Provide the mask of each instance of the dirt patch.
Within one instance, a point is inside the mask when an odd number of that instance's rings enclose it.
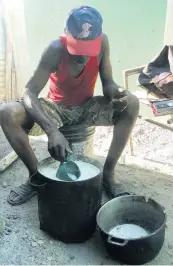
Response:
[[[38,264],[51,265],[55,264],[68,265],[112,265],[119,264],[119,262],[112,261],[105,250],[99,236],[98,232],[88,241],[86,243],[78,245],[67,245],[58,241],[53,240],[51,237],[39,229],[39,225],[37,205],[37,199],[35,198],[22,206],[12,207],[5,201],[9,192],[13,186],[18,185],[25,181],[28,175],[27,171],[19,159],[17,162],[1,175],[0,182],[0,187],[1,191],[0,196],[1,208],[0,212],[5,222],[5,228],[2,234],[0,234],[0,264],[20,264],[29,265]],[[172,222],[173,218],[172,207],[173,209],[173,200],[172,196],[173,184],[171,177],[154,172],[123,166],[117,166],[116,172],[115,176],[124,186],[130,192],[142,195],[150,196],[166,207],[166,211],[168,216],[165,242],[162,250],[158,256],[149,264],[162,265],[173,265],[173,246],[172,242],[173,228]],[[41,160],[48,155],[47,150],[47,143],[43,142],[37,142],[37,144],[32,143],[36,148],[37,157]]]
[[[155,161],[162,162],[173,166],[173,148],[172,150],[173,142],[173,132],[162,128],[142,120],[138,119],[132,134],[133,138],[134,152],[137,156]],[[99,127],[96,129],[95,140],[95,153],[102,156],[106,156],[112,139],[113,127]],[[124,154],[130,154],[130,148],[128,143],[123,153]]]
[[[35,198],[22,206],[12,207],[5,201],[12,187],[22,183],[27,179],[28,175],[26,168],[19,159],[7,170],[1,174],[0,181],[0,199],[1,205],[0,214],[3,218],[5,225],[4,231],[0,235],[0,264],[18,264],[31,265],[36,264],[51,265],[56,264],[67,265],[65,264],[74,265],[112,265],[119,264],[119,262],[112,261],[105,250],[99,236],[98,232],[86,243],[78,245],[69,245],[56,241],[39,229],[39,225],[37,205],[37,199]],[[172,210],[173,206],[173,197],[172,199],[173,184],[172,177],[154,172],[126,166],[118,165],[115,172],[115,176],[123,185],[126,190],[130,192],[151,197],[166,207],[166,211],[168,216],[165,242],[163,248],[158,256],[149,264],[160,265],[173,265],[173,244],[172,240],[173,230],[173,214]],[[135,153],[143,157],[148,157],[155,160],[159,160],[172,163],[173,154],[172,145],[173,133],[159,128],[139,120],[133,132],[134,138]],[[108,151],[112,136],[112,128],[101,128],[96,129],[94,149],[97,154],[106,156]],[[35,151],[38,159],[41,160],[48,156],[47,147],[47,142],[38,141],[33,141],[32,145],[35,146]],[[9,153],[11,149],[4,137],[0,129],[0,159]],[[129,147],[128,145],[123,153],[129,154]]]

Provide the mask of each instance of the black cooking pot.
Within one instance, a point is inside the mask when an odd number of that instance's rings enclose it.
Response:
[[[55,238],[66,243],[75,243],[84,241],[91,237],[95,230],[96,226],[96,215],[101,205],[102,191],[102,165],[98,161],[88,157],[82,156],[73,156],[73,160],[80,160],[91,164],[95,166],[100,170],[97,175],[84,180],[70,181],[65,181],[57,179],[53,180],[49,178],[49,173],[43,175],[43,167],[50,166],[58,170],[58,162],[51,157],[47,158],[40,163],[39,164],[37,169],[38,171],[36,175],[32,176],[30,182],[38,191],[38,208],[40,224],[40,229],[41,229],[47,232]]]
[[[165,231],[166,215],[162,207],[158,203],[151,199],[148,199],[143,196],[123,196],[112,200],[102,206],[97,215],[97,223],[100,230],[103,241],[106,248],[111,257],[115,259],[131,265],[137,265],[146,263],[154,259],[161,249],[163,244],[165,235]],[[114,233],[109,234],[112,229],[118,226],[123,226],[125,225],[132,225],[139,226],[148,233],[145,236],[133,237],[133,235],[127,236]]]

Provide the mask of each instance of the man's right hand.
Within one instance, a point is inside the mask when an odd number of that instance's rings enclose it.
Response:
[[[71,149],[70,148],[69,144],[67,140],[63,135],[61,132],[57,131],[56,132],[52,132],[52,133],[48,135],[48,150],[51,156],[56,160],[61,161],[59,162],[64,162],[66,158],[66,154],[68,153],[72,153]]]

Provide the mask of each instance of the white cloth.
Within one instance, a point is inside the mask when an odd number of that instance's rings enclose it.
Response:
[[[166,19],[165,28],[164,41],[164,45],[173,45],[173,0],[167,0],[167,4]]]

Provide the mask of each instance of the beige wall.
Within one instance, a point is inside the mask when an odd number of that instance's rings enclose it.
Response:
[[[14,2],[12,3],[18,3],[11,7],[11,15],[12,35],[13,49],[16,72],[17,82],[17,96],[19,97],[21,96],[26,83],[28,79],[29,65],[30,65],[29,60],[28,42],[26,32],[24,10],[23,0],[13,0]]]
[[[5,35],[6,41],[5,45],[6,51],[6,58],[5,63],[6,67],[5,80],[6,78],[5,87],[5,96],[6,100],[10,100],[13,98],[20,98],[22,94],[27,80],[28,80],[29,64],[29,56],[25,24],[23,0],[0,0],[2,5],[3,11],[3,17],[4,15],[6,25],[5,30]],[[14,57],[16,76],[15,87],[12,91],[12,87],[11,81],[13,75],[15,74],[11,72],[13,68],[12,63]]]
[[[5,34],[3,26],[3,20],[1,6],[0,7],[0,101],[3,101],[5,96]]]
[[[173,0],[167,0],[167,8],[166,17],[165,30],[164,41],[165,45],[173,45]]]

